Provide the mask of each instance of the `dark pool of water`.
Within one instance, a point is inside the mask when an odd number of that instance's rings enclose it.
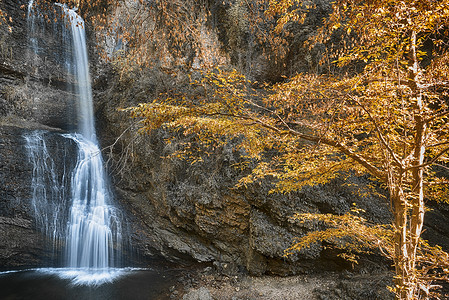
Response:
[[[98,276],[87,277],[82,274],[74,274],[71,270],[57,269],[34,269],[29,270],[6,272],[0,273],[0,299],[4,300],[21,299],[43,299],[47,300],[72,299],[82,300],[86,299],[99,300],[105,299],[112,300],[121,299],[130,300],[149,299],[162,300],[169,299],[169,288],[176,284],[177,280],[182,272],[178,270],[170,269],[159,270],[151,269],[116,269],[109,278],[103,274],[97,274]]]

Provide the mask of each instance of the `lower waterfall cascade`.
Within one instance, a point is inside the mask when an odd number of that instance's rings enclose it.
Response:
[[[72,195],[72,202],[71,206],[67,232],[67,249],[68,267],[75,268],[106,269],[114,265],[114,252],[110,245],[119,245],[121,241],[121,231],[119,219],[115,213],[115,208],[109,204],[110,195],[105,180],[101,153],[97,145],[91,141],[84,139],[82,135],[74,134],[66,136],[76,142],[79,150],[78,155],[77,164],[73,172],[71,185]]]

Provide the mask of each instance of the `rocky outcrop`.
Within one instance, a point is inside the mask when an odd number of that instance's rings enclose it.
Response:
[[[368,212],[366,218],[379,222],[388,222],[390,217],[387,203],[381,198],[359,196],[357,185],[366,185],[367,179],[353,177],[345,186],[343,181],[335,180],[328,185],[305,188],[300,192],[287,195],[268,194],[272,187],[269,180],[244,188],[235,188],[236,181],[248,172],[238,170],[232,166],[242,160],[242,155],[230,145],[217,149],[213,155],[202,157],[203,161],[193,164],[170,157],[188,137],[159,130],[147,135],[140,135],[126,114],[117,109],[152,100],[161,92],[176,94],[189,93],[188,73],[195,77],[195,70],[169,65],[159,69],[156,62],[155,67],[120,77],[104,68],[94,82],[98,132],[101,143],[105,146],[112,145],[105,153],[109,163],[109,169],[117,198],[129,215],[134,230],[133,241],[142,254],[153,256],[160,255],[172,260],[191,258],[197,261],[212,262],[221,272],[231,274],[241,270],[247,270],[253,274],[275,274],[286,275],[322,269],[339,269],[347,267],[347,263],[337,257],[328,247],[314,246],[295,255],[284,258],[284,250],[291,245],[295,237],[300,237],[318,227],[311,225],[298,224],[289,218],[296,212],[314,212],[344,214],[355,204]],[[290,49],[280,61],[264,55],[269,49],[261,49],[248,31],[248,13],[239,1],[210,1],[211,24],[220,44],[216,52],[228,57],[228,61],[251,78],[263,81],[273,81],[291,73],[308,71],[316,66],[320,49],[309,50],[303,47],[303,42],[312,34],[322,18],[329,11],[329,2],[316,0],[317,9],[309,15],[306,24],[293,28],[294,38],[290,42]]]
[[[50,128],[28,121],[25,125],[22,120],[22,124],[6,125],[0,124],[0,181],[0,267],[5,268],[29,266],[55,265],[58,261],[57,257],[53,256],[59,249],[53,249],[53,241],[45,237],[44,232],[45,228],[36,221],[36,214],[33,202],[33,192],[32,179],[34,167],[29,157],[26,140],[24,136],[35,130],[46,131]],[[75,154],[75,149],[72,143],[56,132],[55,133],[47,132],[47,152],[54,157],[55,163],[70,158],[71,153]],[[64,174],[64,164],[55,164],[55,174]]]
[[[2,267],[34,264],[40,261],[42,252],[44,248],[41,236],[35,231],[30,214],[31,210],[30,204],[30,195],[31,171],[25,151],[25,141],[20,135],[24,132],[16,127],[12,127],[0,126],[0,158],[1,162],[0,169],[0,230],[0,264]]]
[[[114,79],[112,74],[97,80],[96,85],[98,132],[102,145],[112,145],[104,153],[107,160],[116,196],[126,211],[130,212],[128,217],[133,228],[133,242],[143,255],[154,256],[161,255],[170,260],[181,260],[192,259],[203,262],[212,262],[221,273],[230,274],[245,270],[253,274],[272,274],[285,275],[324,270],[340,270],[354,266],[340,258],[330,245],[316,245],[296,255],[284,257],[284,250],[290,246],[294,239],[319,228],[316,224],[298,224],[289,218],[296,212],[309,212],[343,214],[355,205],[366,212],[363,216],[369,220],[378,223],[390,223],[391,217],[388,200],[382,197],[359,195],[369,180],[363,177],[351,177],[345,180],[337,179],[325,185],[305,188],[299,192],[286,195],[268,194],[272,187],[269,180],[243,188],[236,188],[235,184],[248,170],[240,171],[232,166],[240,162],[242,154],[230,145],[216,149],[214,153],[193,164],[169,156],[190,138],[178,133],[174,135],[162,130],[156,130],[149,134],[140,134],[127,113],[117,109],[136,104],[147,96],[148,101],[162,85],[183,90],[183,85],[177,85],[162,73],[158,74],[153,70],[130,83]],[[448,247],[444,224],[448,218],[446,206],[441,205],[436,209],[427,213],[424,237],[432,242]],[[377,255],[354,267],[370,272],[374,269],[388,269],[390,265]]]
[[[367,184],[367,179],[354,177],[348,181],[336,180],[326,185],[305,188],[300,192],[287,195],[268,194],[272,187],[269,180],[244,188],[235,188],[238,179],[246,174],[232,166],[242,161],[241,154],[230,145],[217,149],[213,155],[202,157],[203,161],[192,164],[169,156],[187,139],[181,134],[175,138],[163,130],[155,131],[149,135],[142,135],[126,127],[133,126],[125,113],[117,111],[118,106],[123,104],[124,99],[132,99],[131,94],[137,94],[134,85],[132,92],[120,85],[117,94],[109,90],[97,95],[100,102],[98,106],[99,132],[104,145],[115,145],[110,152],[105,153],[110,160],[110,171],[117,198],[131,214],[135,234],[132,238],[143,254],[162,255],[170,260],[190,257],[197,261],[212,262],[221,272],[232,274],[240,270],[247,270],[253,274],[274,274],[285,275],[327,269],[340,269],[350,266],[329,250],[318,245],[289,257],[284,257],[284,250],[290,246],[295,238],[317,228],[313,225],[298,224],[289,218],[296,212],[313,212],[343,214],[354,205],[367,211],[366,218],[378,222],[388,222],[390,217],[388,205],[384,199],[369,196],[365,197],[358,195],[359,187]],[[113,97],[119,93],[118,102]],[[165,142],[170,137],[171,143]]]
[[[176,136],[163,131],[156,131],[149,135],[140,135],[126,114],[116,110],[150,100],[161,92],[180,93],[189,93],[188,72],[195,76],[195,71],[175,66],[158,67],[156,62],[155,67],[120,78],[106,68],[97,76],[94,85],[96,96],[97,130],[102,146],[115,145],[105,151],[116,196],[126,211],[130,212],[128,217],[133,228],[133,241],[142,254],[152,256],[161,255],[169,260],[192,259],[203,262],[213,262],[217,269],[224,273],[232,274],[245,269],[253,274],[275,274],[286,275],[324,269],[340,269],[348,266],[346,262],[340,259],[328,248],[317,245],[292,256],[284,257],[284,250],[290,246],[294,239],[316,229],[316,225],[307,225],[298,224],[289,218],[296,212],[316,212],[341,214],[346,212],[355,204],[368,212],[367,219],[387,223],[390,217],[387,203],[380,198],[359,196],[356,185],[365,185],[367,179],[352,177],[350,184],[343,186],[343,181],[336,180],[327,185],[307,188],[290,195],[268,194],[272,187],[269,180],[244,188],[235,188],[236,181],[248,172],[238,170],[232,166],[241,161],[242,154],[233,149],[232,145],[217,149],[213,154],[194,164],[169,157],[186,138],[182,135]],[[229,62],[254,79],[272,81],[295,72],[305,72],[315,67],[319,49],[311,51],[303,47],[303,43],[314,31],[317,25],[329,9],[328,1],[317,1],[317,9],[311,14],[304,25],[294,28],[294,40],[290,41],[291,48],[280,61],[263,54],[270,49],[261,49],[253,39],[246,39],[252,35],[244,25],[250,21],[239,1],[209,1],[213,28],[220,44],[217,52],[229,57]],[[165,142],[167,138],[173,139],[170,143]]]
[[[41,265],[43,260],[44,245],[42,235],[36,232],[33,228],[32,222],[28,219],[22,219],[18,217],[6,218],[8,217],[0,217],[0,265],[5,268]]]
[[[309,212],[343,214],[354,205],[366,211],[364,217],[374,222],[389,223],[391,216],[388,202],[381,197],[359,195],[360,189],[368,183],[368,178],[352,177],[345,181],[336,179],[328,184],[305,188],[299,192],[288,195],[268,194],[272,186],[269,180],[244,188],[235,188],[236,181],[247,172],[236,169],[232,166],[241,161],[241,153],[233,149],[232,144],[219,148],[210,156],[202,156],[203,160],[193,164],[170,157],[188,137],[159,130],[146,135],[141,135],[126,113],[117,109],[152,100],[161,92],[176,94],[188,93],[187,73],[193,70],[187,70],[183,73],[178,69],[162,70],[155,67],[135,74],[130,78],[121,78],[105,71],[95,82],[99,136],[103,145],[112,145],[105,154],[109,159],[109,168],[117,199],[130,214],[134,242],[143,254],[152,256],[161,255],[171,260],[191,258],[197,261],[213,262],[217,269],[226,274],[233,274],[240,270],[246,270],[253,274],[273,274],[286,275],[321,270],[337,270],[353,266],[338,257],[330,245],[317,245],[289,257],[284,257],[284,250],[291,245],[294,239],[318,228],[317,224],[299,224],[289,218],[296,212]],[[224,13],[216,19],[219,39],[232,61],[244,72],[249,71],[249,76],[265,81],[275,80],[282,72],[270,65],[270,61],[263,57],[260,50],[251,49],[251,44],[231,43],[230,24],[239,24],[240,20],[225,19],[232,17],[232,2],[230,6],[217,4],[211,8]],[[309,70],[318,53],[310,53],[301,46],[307,35],[311,34],[328,7],[328,1],[316,1],[318,5],[316,11],[304,25],[296,28],[292,49],[284,63],[297,62],[282,71],[286,74]],[[374,264],[367,262],[358,267],[365,268],[389,268],[388,264],[379,257],[373,257]],[[242,54],[241,49],[246,47],[250,50]],[[238,59],[238,52],[246,57]],[[427,220],[430,226],[431,215]]]
[[[52,127],[67,129],[73,128],[76,124],[75,114],[76,106],[75,98],[67,83],[67,62],[63,56],[64,49],[63,36],[64,25],[61,21],[56,25],[37,18],[27,18],[28,1],[19,1],[5,0],[0,3],[0,7],[8,16],[10,22],[0,23],[0,30],[2,34],[0,40],[0,118],[4,120],[15,120],[19,119],[31,121]]]

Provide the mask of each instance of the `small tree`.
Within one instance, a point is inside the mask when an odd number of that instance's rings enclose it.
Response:
[[[208,144],[227,141],[219,136],[244,136],[241,145],[251,157],[260,159],[265,150],[273,146],[280,154],[268,161],[261,160],[250,176],[241,179],[240,184],[246,184],[260,177],[270,175],[277,178],[275,192],[288,192],[300,189],[305,185],[323,183],[348,171],[370,175],[387,187],[394,217],[392,228],[392,256],[396,273],[394,290],[398,299],[414,299],[426,296],[427,292],[423,284],[436,279],[447,279],[447,266],[439,271],[442,276],[422,276],[416,257],[421,256],[424,243],[420,240],[426,207],[425,200],[447,201],[448,180],[443,176],[447,169],[449,145],[449,125],[448,120],[449,54],[447,44],[449,17],[449,1],[393,1],[387,0],[365,1],[338,0],[333,3],[333,9],[311,44],[326,43],[332,47],[331,38],[340,35],[345,43],[335,54],[337,64],[344,70],[354,66],[359,72],[334,75],[319,75],[301,74],[273,87],[267,97],[250,93],[248,82],[236,72],[224,72],[219,70],[206,74],[196,85],[204,88],[204,97],[179,99],[161,98],[131,109],[132,117],[144,117],[144,131],[157,127],[184,128],[186,134],[194,132],[203,143]],[[310,8],[301,1],[272,0],[267,15],[277,18],[280,32],[287,23],[303,21]],[[436,274],[441,265],[435,264],[431,266]]]
[[[425,209],[424,197],[438,196],[441,200],[448,200],[439,192],[435,192],[435,188],[447,184],[447,180],[434,176],[437,169],[432,164],[445,169],[449,147],[447,86],[448,88],[447,48],[449,1],[373,1],[363,2],[342,0],[334,2],[332,11],[314,42],[323,42],[335,32],[341,32],[353,44],[343,48],[338,61],[340,67],[359,62],[365,64],[363,73],[351,77],[350,87],[341,101],[341,109],[331,113],[333,119],[327,119],[331,128],[338,124],[338,131],[331,135],[329,131],[323,132],[320,142],[338,149],[360,165],[366,170],[387,185],[394,216],[394,260],[396,272],[396,293],[400,299],[411,299],[418,296],[418,280],[416,272],[416,257],[423,225]],[[282,15],[279,30],[291,19],[307,13],[300,2],[272,1],[270,13]],[[360,134],[367,135],[361,139]],[[433,189],[434,194],[428,194]]]

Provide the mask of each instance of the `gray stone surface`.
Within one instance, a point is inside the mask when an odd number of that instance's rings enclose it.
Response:
[[[156,67],[136,72],[132,78],[117,76],[112,69],[104,68],[97,76],[94,84],[95,92],[98,132],[101,144],[115,146],[105,153],[109,163],[109,169],[117,198],[127,210],[135,233],[132,237],[139,250],[145,255],[161,255],[172,260],[190,258],[203,262],[213,262],[217,269],[228,274],[242,270],[246,270],[253,274],[273,274],[286,275],[324,269],[340,269],[346,266],[344,262],[318,244],[295,255],[284,257],[284,250],[298,237],[318,228],[316,224],[299,225],[289,219],[295,212],[316,212],[341,214],[347,212],[354,202],[359,208],[366,209],[368,219],[388,223],[390,216],[388,204],[384,199],[358,196],[356,184],[366,185],[367,178],[352,178],[351,186],[343,186],[344,181],[336,180],[326,185],[307,188],[300,192],[289,195],[268,194],[272,187],[269,180],[243,188],[235,188],[238,179],[247,174],[249,170],[240,171],[232,166],[242,160],[242,154],[230,144],[216,149],[212,156],[203,156],[203,161],[194,164],[169,157],[182,143],[191,141],[181,133],[171,134],[162,130],[156,130],[147,135],[140,135],[127,114],[117,109],[151,101],[161,93],[179,94],[198,93],[188,82],[188,73],[195,77],[195,72],[179,66],[169,66],[162,70]],[[211,2],[212,17],[220,45],[230,57],[230,62],[251,78],[266,81],[278,80],[280,75],[308,71],[311,66],[304,54],[317,58],[318,52],[309,54],[303,44],[308,35],[312,34],[329,8],[328,1],[317,1],[317,7],[304,25],[294,28],[295,36],[284,62],[290,68],[278,69],[283,63],[276,64],[264,55],[262,49],[244,38],[249,34],[234,27],[242,20],[236,20],[232,11],[237,2],[233,1]]]
[[[202,287],[196,290],[193,290],[189,292],[182,297],[183,300],[213,300],[213,299],[208,289],[204,287]]]
[[[47,127],[29,122],[22,121],[22,125],[28,125],[26,127],[15,125],[0,125],[0,251],[0,268],[27,266],[33,266],[52,265],[57,262],[57,257],[53,257],[54,261],[50,260],[53,252],[52,245],[43,236],[41,230],[36,225],[34,211],[32,204],[32,192],[31,187],[33,167],[27,155],[26,142],[23,136],[31,130],[41,130]],[[49,152],[57,158],[63,158],[75,154],[73,144],[71,149],[69,144],[60,134],[50,134],[47,143]],[[62,174],[63,165],[58,165],[57,173]]]

